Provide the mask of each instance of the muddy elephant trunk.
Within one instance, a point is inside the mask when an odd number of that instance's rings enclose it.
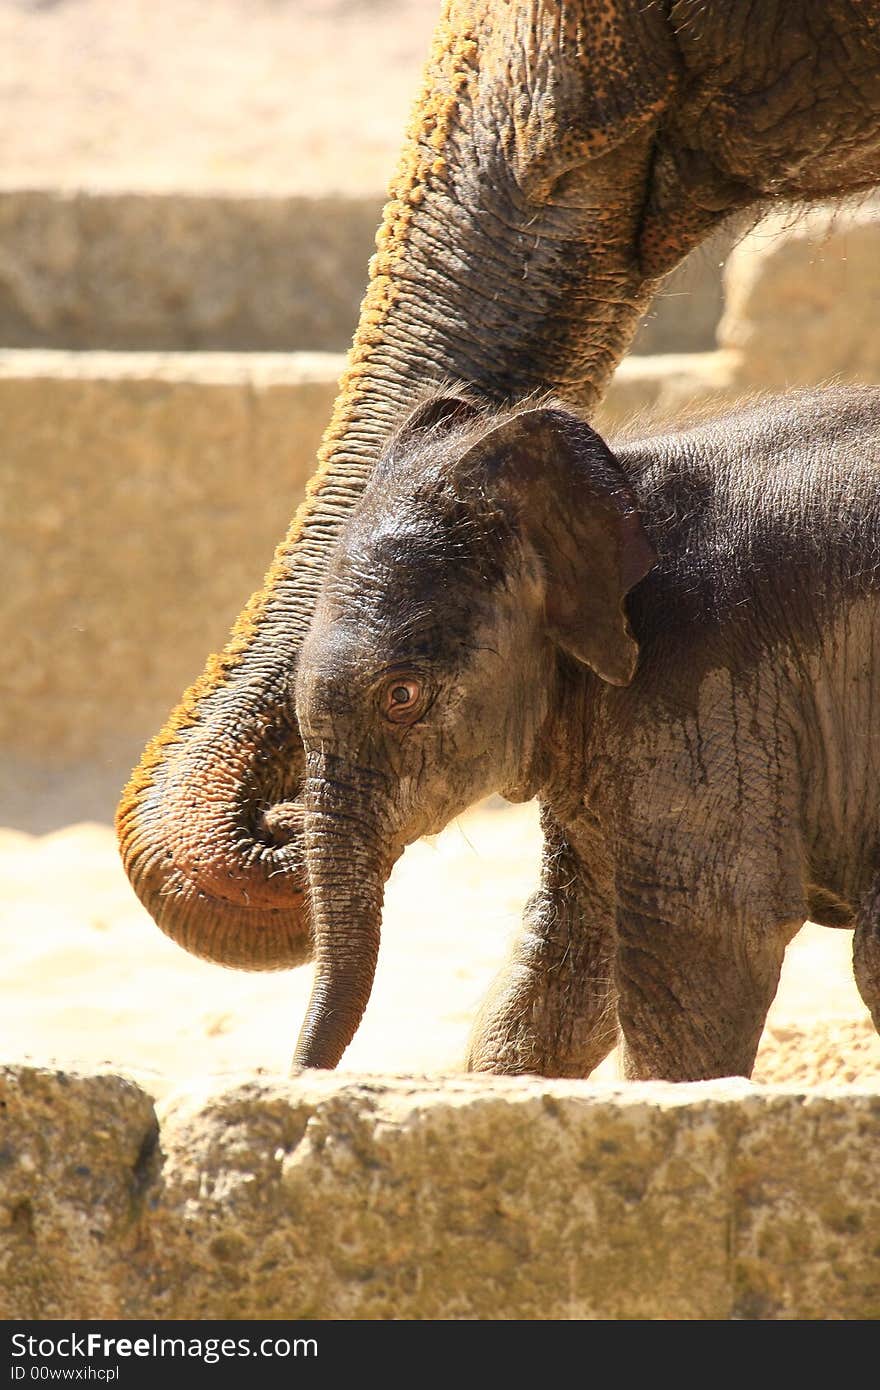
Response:
[[[142,903],[167,935],[193,954],[228,966],[250,969],[280,969],[303,964],[313,953],[303,860],[301,807],[286,798],[285,784],[295,788],[301,780],[302,750],[295,729],[272,731],[265,722],[249,731],[239,723],[223,736],[223,720],[216,711],[214,724],[181,724],[172,743],[155,739],[128,785],[117,815],[117,828],[124,865]],[[281,779],[276,767],[267,766],[267,752],[284,739],[290,744],[281,762],[288,775]]]
[[[369,1000],[378,957],[384,885],[399,853],[389,846],[381,808],[385,787],[376,785],[376,779],[310,759],[306,793],[305,837],[315,938],[315,978],[306,1015],[295,1050],[294,1066],[334,1069],[355,1034]]]

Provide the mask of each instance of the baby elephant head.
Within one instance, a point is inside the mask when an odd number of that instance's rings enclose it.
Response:
[[[378,952],[383,883],[406,843],[440,829],[475,800],[496,790],[521,801],[539,791],[548,768],[547,728],[560,692],[561,653],[613,684],[629,683],[638,653],[623,607],[624,597],[654,563],[631,492],[614,456],[589,426],[560,407],[547,406],[488,417],[465,399],[444,396],[419,408],[393,440],[344,532],[322,589],[297,672],[297,712],[307,756],[305,837],[316,944],[316,978],[294,1061],[304,1065],[334,1067],[353,1036],[368,1001]]]

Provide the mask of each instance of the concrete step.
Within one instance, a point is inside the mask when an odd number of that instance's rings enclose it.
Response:
[[[354,328],[383,203],[382,195],[309,197],[170,193],[67,192],[7,189],[0,192],[0,345],[15,347],[142,350],[346,350]]]
[[[0,188],[0,346],[66,349],[166,350],[345,351],[354,331],[384,199],[382,194],[314,197],[246,194],[77,191]],[[710,349],[722,308],[720,269],[729,238],[691,257],[670,279],[648,315],[635,346],[640,353]]]

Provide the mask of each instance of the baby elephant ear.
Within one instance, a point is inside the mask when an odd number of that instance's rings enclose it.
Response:
[[[425,401],[414,409],[404,422],[398,433],[398,438],[414,433],[435,430],[445,431],[453,427],[465,424],[477,416],[479,412],[477,406],[466,398],[453,395],[439,395]]]
[[[482,438],[459,464],[464,473],[478,474],[481,487],[514,513],[521,536],[533,546],[542,561],[546,579],[545,612],[549,634],[565,651],[594,670],[603,680],[616,685],[627,685],[634,675],[639,651],[624,608],[625,595],[650,571],[657,557],[644,532],[634,493],[616,457],[590,425],[560,408],[547,407],[512,416]]]

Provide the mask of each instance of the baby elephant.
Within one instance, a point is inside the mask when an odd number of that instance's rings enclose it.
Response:
[[[475,1070],[583,1077],[621,1040],[628,1077],[688,1080],[750,1073],[787,944],[807,917],[828,926],[855,926],[854,967],[861,996],[880,1022],[880,390],[846,388],[766,400],[685,430],[608,447],[582,419],[552,403],[492,415],[450,395],[423,404],[394,438],[345,531],[322,590],[297,675],[297,713],[306,748],[305,839],[316,936],[316,982],[294,1060],[308,1066],[334,1067],[359,1025],[375,972],[384,881],[403,848],[488,793],[541,801],[545,843],[541,885],[527,907],[523,933],[481,1013],[470,1044],[469,1066]]]

